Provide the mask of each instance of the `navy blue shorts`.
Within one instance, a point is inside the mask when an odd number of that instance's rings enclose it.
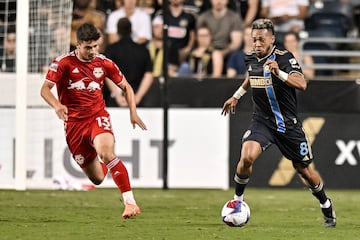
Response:
[[[242,140],[243,142],[251,140],[258,142],[261,146],[263,152],[273,144],[277,145],[282,154],[287,158],[293,162],[293,164],[300,163],[305,165],[309,165],[312,161],[313,157],[312,151],[310,143],[307,138],[303,128],[300,122],[294,123],[286,129],[285,133],[278,132],[275,127],[273,128],[269,127],[264,121],[259,119],[253,118],[248,128],[245,132]]]

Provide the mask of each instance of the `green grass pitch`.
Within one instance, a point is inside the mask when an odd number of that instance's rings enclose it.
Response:
[[[307,189],[267,189],[247,188],[245,198],[251,209],[251,218],[248,224],[243,228],[229,227],[222,222],[220,214],[223,204],[233,196],[233,190],[175,189],[166,190],[154,189],[134,189],[135,195],[143,213],[134,219],[122,220],[121,215],[123,208],[119,192],[115,189],[98,189],[91,191],[50,191],[36,190],[22,191],[0,190],[0,240],[26,239],[37,240],[99,240],[103,239],[158,240],[213,240],[230,239],[253,240],[280,240],[284,239],[299,240],[354,240],[360,238],[360,190],[328,190],[328,195],[334,200],[338,223],[336,228],[330,229],[324,228],[322,217],[318,203]]]

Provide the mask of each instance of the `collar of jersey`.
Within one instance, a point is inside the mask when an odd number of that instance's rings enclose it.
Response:
[[[267,59],[273,52],[276,46],[273,46],[272,50],[268,53],[269,54],[262,58],[261,59],[257,57],[258,61],[259,62],[260,62],[265,59]]]

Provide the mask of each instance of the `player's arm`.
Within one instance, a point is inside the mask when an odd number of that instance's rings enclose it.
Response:
[[[60,103],[60,102],[54,95],[51,91],[51,90],[55,84],[49,81],[44,81],[43,85],[42,85],[40,93],[43,99],[52,107],[53,107],[56,113],[60,120],[67,121],[68,117],[68,110],[66,106]]]
[[[125,77],[124,77],[120,83],[118,85],[122,90],[124,94],[126,100],[128,104],[128,107],[130,111],[130,119],[134,129],[137,124],[141,129],[145,130],[147,129],[146,126],[138,115],[137,112],[136,107],[135,96],[134,92],[132,88],[128,82]]]
[[[275,75],[281,80],[289,86],[290,86],[299,90],[305,90],[307,86],[307,83],[304,77],[304,75],[298,72],[291,72],[290,74],[280,70],[279,66],[277,62],[272,60],[267,60],[264,65],[268,65],[271,72],[271,73]]]
[[[240,98],[245,95],[249,87],[250,87],[249,76],[247,75],[243,83],[242,84],[236,91],[233,95],[233,96],[228,99],[224,104],[222,108],[222,112],[221,114],[225,116],[230,113],[234,114],[235,112],[236,106]]]
[[[118,105],[118,106],[122,107],[126,107],[127,105],[126,99],[125,98],[122,94],[122,92],[116,84],[108,78],[105,78],[105,83],[109,90],[110,90],[111,94],[111,95],[115,100]]]

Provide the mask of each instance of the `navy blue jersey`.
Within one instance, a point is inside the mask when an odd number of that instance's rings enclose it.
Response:
[[[254,103],[254,111],[255,117],[265,120],[269,127],[274,128],[280,132],[285,132],[288,124],[292,125],[298,121],[297,103],[296,92],[295,88],[289,86],[273,74],[272,74],[264,67],[264,63],[269,59],[274,60],[278,63],[280,70],[281,70],[289,74],[295,72],[302,74],[302,71],[300,65],[294,57],[292,53],[284,49],[280,49],[275,46],[269,55],[263,58],[258,58],[254,52],[251,52],[246,55],[246,65],[252,90],[252,94]]]

